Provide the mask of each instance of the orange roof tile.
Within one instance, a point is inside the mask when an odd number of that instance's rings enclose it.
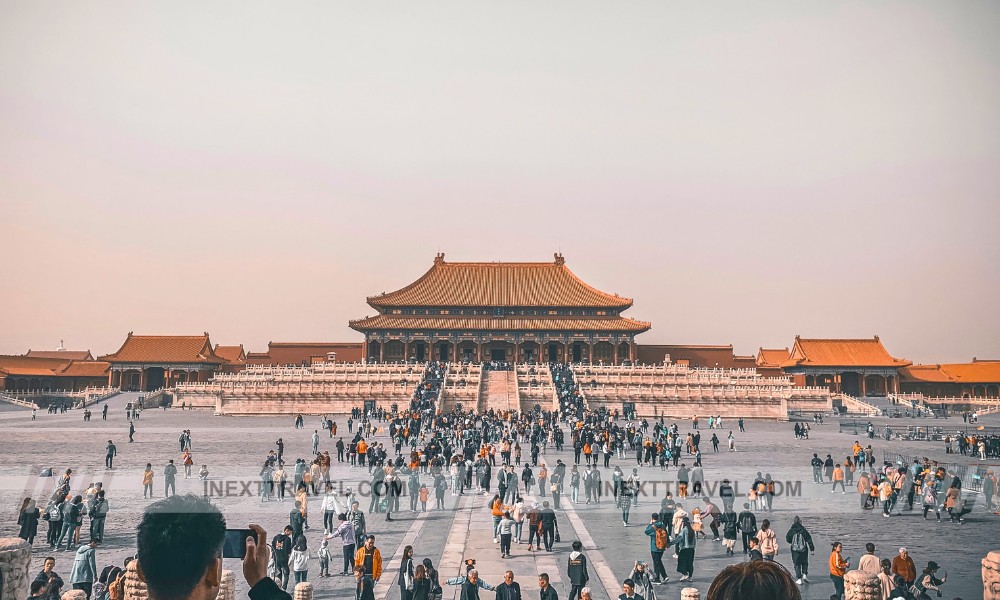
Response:
[[[72,361],[62,366],[55,371],[55,376],[72,377],[106,377],[110,368],[110,363],[101,361],[91,361]]]
[[[566,267],[562,256],[557,254],[554,263],[446,263],[443,254],[438,254],[430,270],[412,284],[393,292],[367,298],[371,307],[431,306],[450,307],[607,307],[626,308],[632,306],[632,300],[603,292],[583,282]]]
[[[789,358],[779,366],[786,367],[903,367],[913,363],[895,358],[889,354],[876,336],[871,339],[808,339],[797,336]]]
[[[958,383],[1000,383],[1000,362],[990,361],[975,361],[971,363],[945,364],[940,365],[941,369]]]
[[[942,370],[940,365],[912,365],[902,368],[899,372],[901,381],[931,383],[953,383],[954,381],[949,375]]]
[[[100,357],[100,359],[110,362],[145,363],[193,363],[220,364],[226,361],[214,354],[208,334],[193,336],[162,336],[148,335],[138,336],[129,331],[127,339],[116,353]]]
[[[13,356],[0,356],[0,371],[13,376],[53,376],[54,370],[62,366],[68,362],[63,360],[50,358],[30,357],[19,355]]]
[[[94,357],[89,350],[74,351],[66,350],[42,351],[30,350],[24,355],[29,357],[46,358],[53,358],[62,359],[67,361],[72,360],[82,360],[93,361]]]
[[[270,364],[274,365],[309,364],[314,357],[325,359],[328,353],[333,352],[337,353],[337,360],[343,362],[355,362],[361,360],[364,343],[358,342],[324,343],[310,342],[269,342],[267,352],[261,353],[247,352],[246,359],[247,364]]]
[[[222,346],[217,344],[214,349],[215,355],[230,363],[240,363],[245,361],[246,355],[242,345],[232,346]]]
[[[41,377],[97,377],[106,376],[109,363],[93,361],[69,361],[51,358],[24,356],[0,356],[0,371],[10,376]]]
[[[782,349],[766,349],[761,347],[757,355],[756,360],[757,366],[767,368],[776,368],[789,359],[789,350],[787,347]]]
[[[350,327],[358,331],[401,329],[431,330],[496,331],[598,331],[604,332],[619,331],[633,333],[647,332],[651,324],[623,317],[585,317],[577,318],[555,317],[551,318],[531,316],[527,317],[482,317],[452,316],[430,317],[386,315],[378,315],[368,318],[350,322]]]

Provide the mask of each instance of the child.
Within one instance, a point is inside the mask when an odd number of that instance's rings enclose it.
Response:
[[[704,538],[708,536],[702,530],[702,523],[701,512],[699,508],[694,508],[692,511],[692,528],[696,535],[696,537]]]
[[[318,552],[320,563],[320,572],[319,577],[330,577],[329,570],[329,566],[331,555],[328,545],[328,538],[324,538],[321,543],[321,546]]]
[[[207,479],[209,472],[207,468],[207,465],[202,465],[202,466],[199,472],[199,476],[201,480],[207,480]]]
[[[426,512],[426,507],[427,501],[429,497],[429,491],[426,486],[426,484],[421,484],[419,491],[419,498],[421,505],[421,512]]]

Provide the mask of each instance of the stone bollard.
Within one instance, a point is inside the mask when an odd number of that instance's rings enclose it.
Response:
[[[72,589],[62,593],[60,600],[87,600],[87,595],[85,591],[76,589]]]
[[[27,598],[29,594],[29,585],[31,577],[29,571],[31,559],[31,546],[24,540],[20,538],[0,538],[0,572],[2,576],[3,587],[0,591],[0,598],[11,598],[16,599]]]
[[[845,586],[845,600],[881,600],[882,596],[881,589],[881,584],[877,575],[855,570],[846,573],[844,578]]]
[[[697,588],[692,588],[688,587],[681,590],[681,600],[700,600],[700,594]]]
[[[148,600],[148,594],[146,584],[140,580],[137,572],[138,560],[130,561],[126,570],[124,589],[124,596],[125,600]]]
[[[311,583],[305,582],[297,583],[294,588],[293,600],[312,600],[313,596],[313,587]]]
[[[984,591],[983,600],[1000,600],[1000,551],[991,551],[981,560],[982,570],[982,576]]]
[[[230,570],[223,570],[218,594],[216,600],[235,600],[235,579],[234,572]]]

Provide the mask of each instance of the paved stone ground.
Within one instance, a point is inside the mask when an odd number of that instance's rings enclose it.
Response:
[[[308,417],[305,430],[293,430],[290,417],[217,417],[203,411],[147,410],[136,424],[135,444],[128,444],[124,404],[134,396],[126,394],[111,399],[109,419],[103,422],[97,409],[93,422],[85,423],[79,410],[63,415],[40,414],[32,423],[29,411],[0,404],[0,426],[5,429],[4,459],[0,467],[0,500],[7,508],[0,535],[13,537],[17,532],[15,510],[24,496],[48,497],[56,479],[36,477],[41,468],[51,467],[58,473],[70,466],[77,472],[73,491],[81,491],[92,481],[104,481],[111,506],[105,544],[98,549],[99,565],[119,563],[136,549],[134,529],[148,501],[142,499],[141,472],[148,461],[156,467],[154,490],[162,498],[162,466],[170,457],[179,462],[177,436],[182,429],[192,429],[195,465],[208,464],[212,479],[256,481],[259,465],[278,437],[285,438],[287,459],[310,454],[312,430],[318,427],[319,417]],[[758,469],[781,482],[802,482],[795,497],[777,498],[770,518],[781,539],[797,514],[813,534],[818,550],[812,558],[811,583],[802,589],[807,599],[828,599],[833,590],[826,567],[831,540],[840,540],[855,565],[867,541],[876,543],[881,557],[892,557],[900,545],[908,546],[919,568],[933,558],[950,574],[946,597],[974,598],[981,594],[979,559],[997,547],[998,517],[984,512],[980,504],[964,526],[922,520],[918,513],[885,519],[877,512],[861,511],[856,493],[830,494],[828,486],[813,484],[808,462],[813,452],[844,457],[857,436],[839,432],[836,422],[814,427],[812,440],[794,440],[789,423],[749,423],[747,434],[737,433],[737,453],[704,451],[706,478],[714,482],[728,476],[745,491]],[[648,560],[648,539],[642,531],[668,485],[675,492],[676,468],[662,472],[657,468],[639,468],[647,485],[626,529],[610,498],[599,506],[569,503],[568,490],[559,519],[562,541],[552,553],[527,553],[525,545],[514,545],[512,558],[499,562],[499,547],[492,542],[490,517],[484,495],[447,496],[448,510],[415,514],[401,512],[388,524],[381,515],[369,516],[369,529],[377,535],[387,571],[377,591],[380,598],[399,598],[394,576],[403,545],[413,544],[417,558],[430,557],[444,577],[459,574],[464,558],[476,558],[484,580],[495,584],[502,580],[502,570],[512,568],[527,598],[536,597],[536,573],[547,571],[562,598],[569,596],[564,574],[570,541],[582,539],[593,568],[591,583],[597,598],[618,597],[620,583],[637,559]],[[260,503],[255,497],[218,498],[231,528],[260,522],[272,536],[286,524],[291,503]],[[725,558],[720,542],[700,541],[696,554],[694,586],[706,592],[713,575],[739,558]],[[884,449],[954,462],[974,460],[956,455],[945,455],[941,443],[876,441],[871,441],[880,460]],[[320,580],[318,561],[314,558],[308,575],[318,598],[344,596],[354,580],[337,576]],[[335,464],[331,476],[347,487],[369,479],[365,470]],[[656,589],[660,598],[677,598],[685,584],[678,583],[674,560],[665,560],[672,582]],[[317,500],[310,505],[312,526],[307,536],[314,557],[322,532]],[[103,469],[106,440],[113,439],[120,451],[114,471]],[[181,472],[177,492],[204,493],[204,484],[196,478],[185,481]],[[36,538],[33,570],[52,552],[44,543],[44,521],[39,542]],[[551,467],[557,458],[572,465],[572,452],[556,453],[550,448],[543,458]],[[57,571],[68,576],[71,554],[57,553]],[[787,545],[783,543],[777,559],[791,568]],[[346,416],[338,416],[339,432],[346,434]],[[323,435],[320,449],[332,449],[333,441]],[[960,418],[927,423],[960,425]],[[1000,417],[983,418],[983,424],[998,424]],[[331,571],[339,572],[336,546]],[[457,588],[448,588],[445,596],[457,598]],[[629,471],[635,460],[619,461]],[[226,565],[239,573],[237,560]],[[245,584],[239,582],[238,593],[245,593]]]

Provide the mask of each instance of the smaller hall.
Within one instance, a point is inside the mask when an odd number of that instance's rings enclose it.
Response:
[[[636,358],[636,336],[650,329],[651,324],[622,315],[632,306],[632,299],[602,291],[584,282],[567,267],[562,254],[556,254],[553,262],[447,262],[443,254],[438,254],[429,270],[414,282],[398,290],[368,298],[367,302],[378,314],[349,322],[351,328],[364,334],[364,360],[382,362],[439,360],[444,361],[528,363],[539,362],[560,362],[617,364],[634,362]]]

